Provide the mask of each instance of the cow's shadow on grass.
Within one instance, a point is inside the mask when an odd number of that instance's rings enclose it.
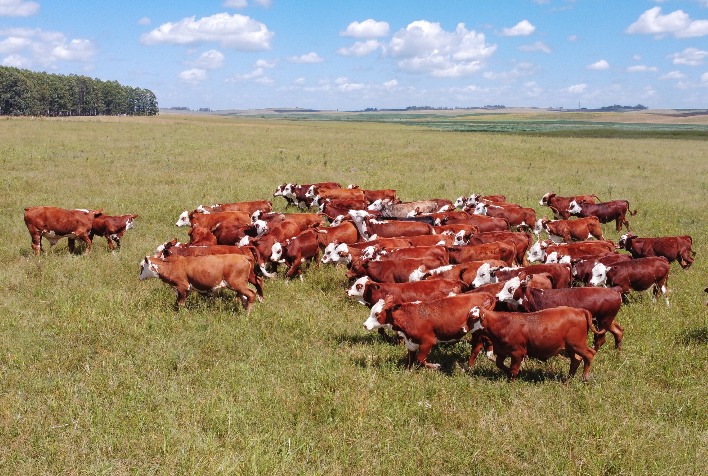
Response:
[[[689,329],[683,332],[679,336],[679,342],[684,345],[692,345],[696,344],[703,345],[708,344],[708,327],[699,327],[697,328]]]

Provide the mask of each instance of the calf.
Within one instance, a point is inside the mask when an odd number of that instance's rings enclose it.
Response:
[[[600,200],[596,195],[592,194],[585,195],[564,197],[558,196],[554,192],[549,192],[542,197],[539,203],[541,205],[550,207],[554,212],[554,217],[557,218],[567,219],[571,216],[567,210],[571,202],[575,200],[576,202],[595,203],[595,199]]]
[[[283,243],[277,242],[273,245],[270,260],[276,263],[281,262],[286,263],[289,267],[286,273],[286,277],[291,278],[297,275],[301,277],[301,267],[304,261],[314,262],[317,266],[319,255],[319,248],[316,231],[311,229],[303,232],[291,239],[287,240]]]
[[[600,256],[576,261],[572,264],[572,274],[575,280],[576,280],[583,285],[587,286],[592,276],[592,271],[596,263],[601,263],[606,266],[610,266],[623,261],[629,261],[632,259],[630,255],[618,253],[615,252]]]
[[[193,290],[203,293],[212,293],[224,287],[235,291],[242,300],[243,306],[249,314],[256,295],[248,286],[248,278],[253,268],[253,259],[244,255],[232,254],[224,255],[190,256],[179,256],[163,259],[146,256],[141,264],[140,279],[158,278],[174,288],[177,294],[177,299],[175,305],[176,310],[183,306],[189,293]]]
[[[620,238],[617,246],[630,252],[633,258],[638,258],[654,256],[661,256],[667,259],[669,262],[678,261],[682,268],[687,269],[692,265],[693,261],[692,255],[696,255],[692,250],[692,237],[687,235],[650,238],[640,238],[628,232]]]
[[[612,221],[616,221],[616,231],[621,231],[623,224],[629,232],[629,223],[625,216],[628,214],[632,216],[636,215],[636,210],[632,211],[629,210],[629,204],[627,200],[616,200],[594,204],[585,202],[579,202],[573,199],[570,203],[567,209],[569,214],[581,217],[595,216],[599,219],[600,223],[608,223]]]
[[[476,287],[489,283],[493,283],[503,281],[507,281],[513,278],[521,275],[528,276],[544,273],[549,274],[553,288],[566,288],[571,286],[571,270],[569,264],[559,263],[552,264],[539,264],[516,268],[493,268],[489,265],[481,266],[478,270],[472,285]]]
[[[496,295],[499,300],[508,303],[518,303],[515,295],[517,290],[521,290],[521,306],[527,313],[560,306],[569,306],[589,310],[596,322],[599,331],[609,331],[614,336],[616,349],[621,350],[623,334],[623,327],[614,321],[622,303],[621,288],[592,288],[536,289],[529,285],[527,281],[517,277],[507,282],[504,289]],[[605,341],[606,333],[594,334],[594,350],[598,351]]]
[[[619,286],[624,296],[632,290],[643,291],[653,287],[653,301],[658,296],[659,292],[663,293],[667,307],[669,306],[668,293],[666,286],[670,269],[669,261],[663,257],[646,257],[618,263],[608,267],[598,262],[594,267],[590,284],[594,286]]]
[[[475,308],[489,309],[494,306],[495,298],[486,293],[463,294],[425,302],[395,304],[392,295],[380,300],[372,307],[370,315],[363,325],[365,329],[372,330],[382,327],[389,327],[403,338],[408,352],[407,368],[411,368],[416,361],[427,368],[438,369],[441,365],[428,362],[427,357],[434,346],[440,342],[456,342],[463,338],[472,328],[470,314],[470,309]]]
[[[74,254],[76,238],[82,240],[86,245],[85,254],[90,251],[92,244],[92,226],[94,219],[102,215],[102,210],[95,210],[75,209],[71,210],[55,207],[43,206],[24,208],[24,220],[31,237],[32,245],[35,255],[40,255],[42,236],[50,241],[50,246],[54,246],[61,238],[68,237],[68,250]]]
[[[406,282],[411,281],[411,274],[415,271],[419,270],[422,266],[428,268],[435,268],[443,264],[439,258],[432,257],[426,258],[416,258],[404,259],[396,261],[392,260],[382,261],[368,261],[363,264],[366,275],[376,282]]]
[[[381,283],[373,282],[367,275],[356,280],[346,294],[365,305],[371,306],[388,295],[393,296],[394,303],[421,301],[428,301],[445,297],[451,294],[460,294],[465,284],[458,280],[440,279],[433,279],[422,281],[398,283]]]
[[[241,211],[251,215],[257,211],[264,213],[272,212],[272,202],[267,200],[256,200],[254,201],[246,201],[212,205],[208,206],[201,205],[195,209],[201,213],[209,213],[229,211]]]
[[[469,363],[471,368],[486,339],[492,343],[496,357],[496,364],[508,377],[512,381],[516,379],[522,362],[526,356],[544,361],[563,352],[570,358],[569,379],[574,376],[582,359],[584,363],[583,380],[588,381],[590,367],[596,351],[587,346],[588,329],[596,334],[601,333],[592,324],[592,315],[588,310],[569,307],[558,307],[530,313],[498,312],[476,306],[470,313],[473,317],[472,353]],[[505,366],[504,362],[507,357],[511,358],[510,368]]]
[[[94,236],[102,236],[106,238],[109,250],[120,249],[121,245],[121,240],[125,232],[133,227],[133,221],[139,216],[136,214],[131,214],[119,216],[108,216],[101,214],[93,219],[90,235],[92,240]]]
[[[475,207],[474,214],[482,215],[505,219],[509,225],[517,228],[533,228],[536,222],[536,212],[532,208],[522,207],[515,207],[492,205],[488,205],[480,203]]]
[[[583,241],[591,238],[595,238],[599,240],[604,240],[599,220],[597,217],[591,216],[590,217],[580,218],[572,220],[549,220],[545,218],[538,219],[534,232],[539,236],[541,231],[545,231],[554,242],[560,242]]]

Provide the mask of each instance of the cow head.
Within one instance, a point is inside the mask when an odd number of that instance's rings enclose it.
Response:
[[[626,233],[619,238],[618,243],[616,248],[621,249],[629,249],[630,243],[632,239],[632,238],[637,237],[630,232],[629,232]]]
[[[410,218],[418,216],[420,213],[420,209],[419,207],[415,207],[415,209],[410,211],[406,215],[407,218]]]
[[[344,221],[345,217],[344,215],[339,215],[330,223],[330,227],[335,227],[341,225],[342,222]]]
[[[468,315],[474,323],[471,329],[470,328],[470,333],[473,333],[483,328],[482,321],[484,314],[484,309],[478,306],[473,306],[475,307],[471,308]]]
[[[468,198],[463,195],[456,199],[454,203],[454,207],[457,209],[458,208],[460,209],[464,207],[467,199]]]
[[[527,253],[527,257],[528,261],[543,261],[545,254],[544,248],[542,245],[542,241],[538,240],[532,245]]]
[[[154,252],[153,257],[167,256],[169,249],[174,246],[179,246],[182,244],[176,240],[178,238],[173,238],[172,240],[164,243],[158,246]]]
[[[134,220],[140,216],[136,214],[131,214],[133,215],[129,215],[126,221],[126,224],[125,229],[128,230],[132,229],[134,226]]]
[[[476,288],[485,284],[492,283],[493,278],[491,266],[489,263],[483,263],[477,270],[476,276],[471,285]]]
[[[251,223],[254,223],[262,217],[263,212],[260,210],[255,210],[251,216]]]
[[[185,210],[180,215],[176,223],[177,228],[178,227],[187,226],[191,225],[191,223],[189,215],[189,211]]]
[[[256,220],[253,224],[256,233],[256,237],[259,237],[265,234],[269,231],[268,223],[262,220]]]
[[[391,329],[391,324],[386,324],[386,315],[388,308],[390,308],[393,303],[393,298],[391,295],[387,295],[385,299],[380,299],[372,308],[368,319],[364,323],[364,329],[371,331],[382,327]]]
[[[504,286],[500,292],[496,294],[497,299],[502,302],[513,304],[521,304],[521,299],[517,300],[513,298],[515,294],[521,285],[521,279],[518,275],[506,282]]]
[[[362,304],[366,304],[363,298],[364,292],[367,284],[370,280],[368,276],[364,276],[356,280],[346,294],[350,297],[354,298]]]
[[[422,265],[421,265],[410,273],[408,281],[411,282],[415,282],[420,281],[424,279],[428,271],[426,266]]]
[[[157,264],[153,262],[149,256],[146,256],[141,263],[141,268],[139,278],[141,280],[152,278],[157,278],[159,277]]]
[[[384,203],[382,199],[375,199],[367,208],[368,210],[375,211],[381,211],[384,207]]]
[[[282,258],[283,254],[283,245],[279,242],[275,242],[271,248],[271,253],[270,260],[277,263],[283,263],[286,261]]]
[[[314,198],[316,195],[315,185],[311,185],[306,192],[305,195],[306,198]]]
[[[289,198],[294,200],[296,197],[294,192],[295,184],[291,183],[286,183],[282,190],[282,196]]]
[[[473,214],[482,215],[487,215],[487,208],[485,204],[481,202],[480,202],[478,203],[477,203],[474,209]]]
[[[566,211],[572,215],[577,215],[581,213],[582,209],[580,205],[576,200],[572,200],[569,204],[568,210]]]
[[[550,202],[550,201],[555,195],[555,193],[551,192],[547,192],[542,198],[539,203],[539,205],[544,206],[549,206]]]
[[[607,273],[611,268],[600,263],[596,262],[592,270],[592,276],[589,282],[590,285],[595,286],[606,286],[607,277]]]
[[[469,243],[469,239],[466,239],[466,233],[463,229],[454,235],[453,246],[461,246],[465,245]]]

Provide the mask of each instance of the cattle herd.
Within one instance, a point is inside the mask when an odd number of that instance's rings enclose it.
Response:
[[[140,263],[140,280],[155,277],[172,286],[177,293],[176,308],[183,306],[190,290],[210,294],[224,288],[234,291],[248,313],[256,299],[263,301],[263,278],[276,278],[280,264],[286,266],[285,278],[302,278],[307,263],[347,266],[348,296],[370,308],[364,327],[390,341],[402,341],[408,352],[407,366],[439,367],[426,359],[436,343],[459,341],[468,335],[472,348],[470,367],[482,350],[513,381],[525,357],[545,360],[562,353],[570,358],[570,378],[582,363],[586,381],[593,358],[610,332],[621,350],[624,329],[615,319],[628,294],[651,289],[654,301],[661,293],[668,307],[667,282],[672,260],[687,270],[693,261],[691,236],[639,237],[630,232],[627,217],[635,215],[626,200],[601,201],[596,195],[561,197],[548,192],[539,203],[552,211],[555,219],[537,218],[535,209],[507,202],[504,195],[458,197],[456,201],[437,199],[402,202],[393,190],[365,190],[353,185],[345,188],[335,181],[301,185],[290,183],[279,185],[272,196],[286,200],[285,209],[296,207],[296,213],[272,212],[272,201],[260,200],[198,207],[180,214],[176,226],[189,226],[189,242],[166,241]],[[40,206],[26,208],[24,216],[35,254],[40,254],[43,236],[53,245],[66,236],[73,254],[76,239],[82,240],[88,253],[94,236],[105,236],[110,250],[120,249],[121,239],[138,215],[106,216],[103,211]],[[604,238],[601,225],[612,222],[628,231],[615,243]],[[593,337],[593,347],[588,346],[588,331]]]

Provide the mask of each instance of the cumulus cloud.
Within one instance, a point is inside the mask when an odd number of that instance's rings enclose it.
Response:
[[[0,16],[30,16],[35,14],[39,11],[40,7],[39,3],[33,1],[15,0],[0,0]]]
[[[386,49],[387,54],[397,60],[397,65],[401,70],[413,73],[425,74],[435,77],[458,77],[473,74],[482,68],[486,59],[493,55],[497,47],[486,43],[484,34],[473,31],[468,31],[463,23],[458,24],[454,32],[449,32],[442,29],[439,23],[421,20],[410,23],[406,28],[396,32]]]
[[[175,23],[169,22],[141,36],[142,43],[149,45],[164,43],[185,45],[212,42],[220,43],[223,47],[246,51],[270,50],[270,42],[274,34],[269,31],[266,25],[247,16],[236,14],[219,13],[211,16],[198,19],[194,16],[183,19]]]
[[[200,68],[191,68],[193,69],[186,70],[179,73],[178,76],[183,82],[194,84],[201,82],[207,79],[207,74],[205,70]]]
[[[686,77],[685,76],[682,72],[678,71],[672,71],[662,76],[658,79],[663,80],[678,80],[683,79]]]
[[[576,94],[583,93],[587,88],[587,84],[582,83],[580,84],[571,85],[563,90],[565,92]]]
[[[662,16],[662,8],[657,6],[650,9],[641,14],[637,21],[630,25],[626,30],[627,33],[634,34],[651,34],[659,36],[670,34],[678,38],[698,37],[708,35],[708,20],[692,20],[689,15],[682,10],[678,10]]]
[[[32,62],[27,58],[20,55],[10,55],[4,58],[3,58],[1,63],[3,67],[4,66],[20,68],[26,69],[32,67]]]
[[[69,39],[62,33],[29,28],[11,28],[0,31],[0,53],[9,55],[3,62],[21,62],[26,68],[37,64],[43,67],[54,68],[59,61],[82,62],[88,62],[95,56],[98,50],[96,46],[90,39]]]
[[[529,36],[535,31],[536,27],[527,20],[523,20],[514,26],[510,28],[505,28],[501,31],[502,36]]]
[[[355,21],[349,24],[345,30],[339,34],[342,36],[365,39],[369,39],[383,37],[389,35],[389,24],[386,22],[381,22],[370,19],[360,22]]]
[[[591,70],[605,70],[609,69],[610,65],[609,64],[606,60],[602,59],[587,66],[586,69]]]
[[[651,72],[655,72],[659,70],[656,67],[643,65],[635,65],[626,68],[626,71],[632,73]]]
[[[502,72],[486,72],[482,74],[485,79],[497,81],[501,80],[506,81],[533,75],[538,70],[534,64],[527,62],[521,62],[508,71]]]
[[[704,73],[700,76],[700,79],[703,84],[708,85],[708,72]]]
[[[248,6],[248,0],[226,0],[222,3],[224,7],[236,9],[242,9]],[[271,0],[254,0],[254,3],[259,5],[263,7],[269,7],[271,4]]]
[[[377,50],[381,45],[379,41],[371,39],[372,40],[359,41],[348,47],[343,47],[338,49],[337,51],[340,55],[347,56],[352,56],[359,57],[367,55]]]
[[[696,48],[690,47],[682,51],[669,56],[672,60],[673,64],[680,64],[692,66],[697,66],[703,63],[703,61],[708,55],[708,51],[702,50]]]
[[[319,63],[324,61],[324,59],[314,52],[309,53],[298,56],[292,56],[288,58],[288,61],[292,63],[311,64]]]
[[[523,51],[533,52],[538,51],[545,53],[551,53],[551,49],[544,42],[538,41],[532,44],[519,46],[519,49]]]
[[[259,68],[266,68],[271,69],[276,67],[278,62],[277,60],[269,61],[264,59],[260,59],[256,61],[256,67]]]
[[[199,68],[211,70],[222,68],[224,63],[225,58],[223,54],[217,50],[210,50],[201,54],[195,63]]]

